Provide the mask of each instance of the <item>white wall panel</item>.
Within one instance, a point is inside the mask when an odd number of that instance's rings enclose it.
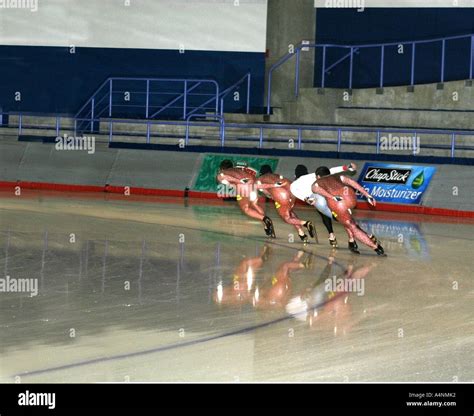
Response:
[[[4,7],[12,0],[0,0],[0,45],[61,46],[155,49],[179,49],[181,45],[187,50],[265,52],[267,0],[37,0],[37,7],[26,8]],[[18,4],[22,4],[34,6],[36,0],[18,0]]]

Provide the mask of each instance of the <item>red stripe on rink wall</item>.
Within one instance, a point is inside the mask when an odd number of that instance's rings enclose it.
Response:
[[[102,192],[106,192],[120,194],[126,194],[127,189],[129,189],[130,194],[141,195],[166,196],[173,197],[184,197],[184,191],[174,190],[156,189],[148,188],[130,187],[128,188],[123,186],[112,186],[108,185],[108,186],[103,187]]]
[[[17,186],[24,189],[41,190],[72,192],[101,192],[125,195],[126,193],[126,186],[113,186],[109,185],[103,186],[66,184],[61,184],[38,182],[19,181],[15,182],[7,181],[0,181],[0,189],[9,189],[13,190]],[[186,191],[135,187],[129,187],[130,194],[135,195],[143,195],[173,197],[177,197],[184,198]],[[208,192],[192,191],[191,190],[187,192],[187,196],[191,198],[210,199],[219,199],[215,193]]]
[[[0,188],[13,190],[18,186],[24,189],[43,190],[69,192],[101,192],[125,195],[128,187],[131,195],[143,195],[173,197],[178,197],[182,198],[186,195],[191,198],[208,199],[215,200],[219,198],[216,193],[208,192],[176,190],[156,189],[148,188],[117,186],[112,186],[108,185],[104,186],[63,184],[19,181],[18,182],[0,181]],[[373,211],[379,211],[404,213],[456,217],[469,218],[474,218],[474,211],[465,211],[416,205],[395,204],[385,203],[378,203],[376,208],[371,207],[367,202],[357,202],[357,209]]]
[[[104,192],[104,186],[82,185],[58,184],[53,183],[33,182],[20,181],[16,182],[10,182],[0,181],[0,188],[13,189],[18,186],[25,189],[48,190],[60,191],[77,192]]]

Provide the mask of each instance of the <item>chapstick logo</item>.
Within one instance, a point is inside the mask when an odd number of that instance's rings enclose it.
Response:
[[[18,402],[19,406],[47,406],[49,410],[55,409],[55,393],[35,393],[27,391],[19,394]]]
[[[363,181],[366,182],[389,183],[390,184],[406,184],[411,174],[412,170],[410,169],[395,169],[383,168],[369,167],[364,177]]]

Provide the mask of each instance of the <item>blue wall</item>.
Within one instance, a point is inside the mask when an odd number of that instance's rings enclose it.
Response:
[[[166,50],[100,48],[77,48],[75,54],[69,54],[69,48],[55,47],[0,46],[0,107],[5,111],[21,111],[75,113],[105,79],[111,76],[197,78],[208,78],[216,80],[222,88],[230,86],[249,71],[252,75],[251,98],[251,107],[263,107],[263,99],[265,68],[265,53],[242,52],[187,51],[181,55],[178,51]],[[16,102],[14,95],[17,90],[22,93],[22,102]],[[241,93],[241,97],[245,98],[245,93]],[[228,104],[232,105],[232,100],[228,100]]]
[[[359,44],[380,43],[417,40],[474,33],[474,9],[449,8],[405,8],[393,9],[371,8],[358,13],[355,9],[318,9],[316,15],[316,43]],[[415,84],[440,82],[440,69],[441,43],[416,46]],[[380,49],[371,48],[363,50],[354,57],[353,88],[378,86],[380,74]],[[470,40],[455,40],[446,43],[445,80],[467,79],[469,74]],[[404,54],[398,54],[396,47],[385,48],[386,59],[384,73],[385,85],[405,85],[410,83],[411,47],[406,44]],[[326,75],[326,86],[344,88],[348,86],[349,60],[347,59]],[[315,86],[321,86],[321,51],[316,50]],[[326,60],[328,66],[349,51],[335,50],[328,52]]]

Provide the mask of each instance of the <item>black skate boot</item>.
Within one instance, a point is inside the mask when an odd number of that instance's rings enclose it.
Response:
[[[311,238],[315,238],[316,234],[316,230],[313,223],[310,221],[306,221],[308,222],[305,222],[304,226],[308,231],[309,234]]]
[[[338,246],[337,239],[335,238],[333,239],[329,238],[329,243],[333,249],[338,248]]]
[[[305,245],[308,244],[308,236],[305,234],[302,235],[298,234],[301,240]]]
[[[358,246],[356,242],[357,241],[353,241],[348,243],[348,247],[351,252],[355,254],[360,254],[360,251],[358,250]]]
[[[272,221],[268,216],[265,216],[262,221],[263,221],[266,235],[272,238],[276,238],[276,237]]]
[[[311,237],[312,238],[314,238],[316,243],[319,244],[318,235],[316,229],[314,225],[311,221],[307,221],[304,225],[307,229],[309,234]]]
[[[377,248],[373,250],[377,253],[377,255],[386,257],[387,256],[384,251],[383,247],[378,243],[377,244]]]

